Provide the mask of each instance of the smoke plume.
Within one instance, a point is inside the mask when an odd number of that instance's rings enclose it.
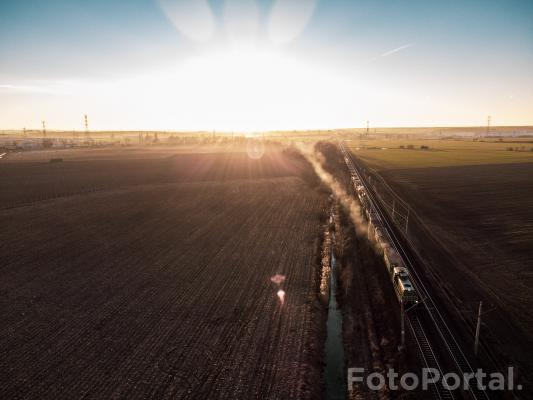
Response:
[[[298,148],[300,151],[312,165],[315,172],[324,184],[326,184],[333,194],[340,202],[343,207],[347,210],[350,218],[359,234],[366,234],[367,230],[367,226],[361,215],[361,209],[359,204],[353,195],[347,192],[343,186],[335,177],[325,170],[324,166],[326,161],[324,155],[320,152],[314,149],[314,147],[302,144],[298,144]]]

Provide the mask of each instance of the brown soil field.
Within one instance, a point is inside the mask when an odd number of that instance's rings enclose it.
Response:
[[[314,180],[312,168],[290,157],[281,157],[279,148],[273,147],[257,162],[247,156],[246,152],[232,152],[227,149],[220,151],[213,147],[207,146],[188,153],[182,148],[174,152],[170,149],[147,149],[143,154],[140,149],[113,150],[109,149],[95,150],[65,150],[61,155],[65,162],[50,163],[49,159],[59,157],[56,150],[21,153],[27,162],[20,162],[12,155],[0,163],[0,179],[2,183],[0,194],[0,208],[13,207],[30,204],[44,200],[84,194],[88,192],[155,183],[225,181],[239,179],[258,179],[268,177],[272,178],[298,175],[308,180]]]
[[[34,162],[1,163],[0,170],[1,190],[0,273],[0,390],[4,398],[21,399],[125,398],[319,398],[322,390],[321,363],[324,339],[324,309],[317,300],[321,237],[329,197],[319,187],[308,166],[301,160],[272,148],[259,160],[250,159],[244,152],[175,155],[156,159],[69,160],[62,163]],[[277,273],[285,274],[286,304],[280,304],[270,277]]]
[[[424,225],[423,229],[416,225],[416,218],[410,231],[416,243],[444,288],[473,330],[478,302],[483,299],[485,313],[483,317],[482,338],[491,349],[509,365],[517,365],[519,375],[530,388],[533,381],[533,365],[531,358],[533,351],[533,273],[531,261],[533,257],[533,208],[530,203],[533,193],[533,163],[520,164],[464,166],[383,170],[379,172],[399,196],[409,203]]]
[[[229,145],[205,144],[194,144],[189,145],[169,146],[168,145],[134,146],[111,146],[88,148],[45,149],[39,150],[9,152],[2,160],[3,163],[8,162],[47,162],[52,158],[62,158],[65,160],[88,160],[147,159],[167,157],[178,154],[190,154],[213,153],[230,152],[235,150],[235,147]]]

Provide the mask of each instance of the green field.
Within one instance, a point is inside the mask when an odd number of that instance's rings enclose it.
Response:
[[[354,154],[376,169],[418,168],[469,165],[533,162],[533,143],[525,140],[505,141],[475,141],[469,140],[395,139],[391,140],[385,139],[374,139],[370,140],[351,140],[345,141]],[[427,149],[422,149],[421,146],[427,146]],[[513,147],[513,151],[508,149]]]

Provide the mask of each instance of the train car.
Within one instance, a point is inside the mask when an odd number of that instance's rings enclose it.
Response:
[[[353,189],[354,195],[357,196],[357,190],[358,184],[356,183],[354,183],[352,187]]]
[[[366,204],[367,203],[366,192],[364,189],[365,188],[359,188],[357,192],[360,203],[363,208]]]
[[[366,218],[365,212],[366,214],[366,210],[370,208],[370,204],[367,197],[365,196],[361,196],[359,200],[361,207],[361,216],[362,216]]]
[[[386,237],[383,232],[384,232],[382,225],[377,225],[374,229],[374,241],[378,244],[382,251],[383,251],[384,247],[386,246],[390,247],[390,246]]]
[[[361,208],[361,216],[369,223],[368,235],[369,239],[373,238],[376,243],[376,249],[383,257],[396,294],[399,300],[404,303],[414,303],[418,301],[418,296],[416,290],[409,277],[409,274],[399,253],[393,248],[384,234],[385,229],[379,215],[372,206],[359,176],[351,162],[345,154],[344,158],[350,172],[354,192],[358,198]]]
[[[364,211],[365,214],[365,218],[369,224],[375,223],[375,222],[379,220],[379,217],[377,213],[368,200],[367,198],[367,206]]]
[[[416,303],[418,300],[418,296],[416,291],[409,278],[409,275],[407,271],[404,267],[395,267],[394,269],[393,282],[395,290],[400,301],[402,301],[405,303]]]
[[[390,248],[390,245],[387,239],[383,236],[379,228],[374,230],[374,239],[376,244],[376,248],[378,252],[381,256],[384,256],[385,251]]]
[[[389,247],[384,249],[384,260],[390,274],[392,275],[394,268],[399,267],[403,267],[404,265],[403,261],[401,257],[395,249],[391,247]]]
[[[360,203],[361,203],[361,207],[362,207],[365,205],[363,204],[365,200],[364,198],[365,196],[364,188],[363,190],[358,190],[357,193],[358,198]]]
[[[382,224],[381,219],[377,213],[376,212],[372,212],[371,214],[370,212],[369,223],[375,231],[377,229],[382,229]]]
[[[380,225],[381,226],[376,226],[374,227],[373,238],[375,242],[379,244],[386,240],[385,239],[385,238],[382,231],[382,226]]]
[[[368,231],[368,236],[369,240],[375,239],[375,234],[376,230],[380,230],[384,228],[383,227],[380,219],[377,213],[373,212],[371,212],[368,221],[369,228]]]
[[[369,224],[371,224],[377,220],[378,220],[378,215],[374,210],[373,208],[369,206],[365,210],[365,217]]]

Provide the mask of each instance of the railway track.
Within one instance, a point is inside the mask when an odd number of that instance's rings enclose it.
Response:
[[[440,364],[437,356],[434,352],[430,342],[424,329],[423,324],[418,316],[412,313],[407,320],[410,331],[412,336],[412,340],[419,350],[419,356],[423,365],[427,368],[437,369],[442,376],[443,370]],[[439,400],[454,399],[453,393],[439,384],[432,384],[431,388],[434,398]]]
[[[419,351],[424,366],[437,369],[443,376],[445,373],[443,363],[439,361],[439,355],[446,354],[458,373],[462,375],[475,373],[474,367],[462,349],[452,330],[434,300],[424,275],[424,267],[422,263],[415,255],[413,251],[403,240],[397,228],[391,220],[385,207],[373,193],[370,185],[364,174],[359,173],[358,166],[350,152],[345,149],[344,142],[340,141],[339,146],[343,155],[348,161],[349,172],[355,172],[359,177],[364,187],[371,205],[379,216],[392,246],[396,249],[403,259],[422,301],[406,313],[407,324]],[[470,398],[476,400],[490,399],[488,392],[475,383],[468,385],[467,393]],[[441,385],[433,385],[433,394],[436,399],[452,399],[457,397],[452,391],[448,390]],[[428,328],[437,333],[428,339],[427,332]]]

